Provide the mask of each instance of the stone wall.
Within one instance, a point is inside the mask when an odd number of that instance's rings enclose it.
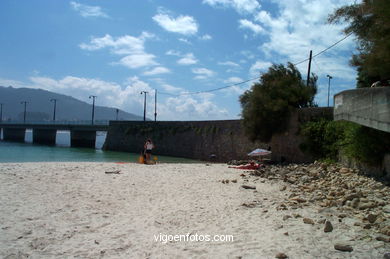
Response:
[[[204,160],[211,160],[212,155],[215,155],[214,161],[225,162],[234,159],[248,159],[247,153],[256,148],[262,148],[267,149],[271,146],[272,154],[272,159],[276,161],[297,162],[311,162],[312,158],[302,153],[299,148],[302,138],[299,134],[299,124],[315,117],[332,116],[332,108],[313,108],[311,109],[300,109],[290,117],[288,129],[285,133],[276,135],[272,139],[270,143],[252,143],[246,137],[240,120],[208,121],[164,121],[160,122],[118,121],[111,121],[104,146],[104,150],[112,150],[136,153],[142,152],[144,143],[147,138],[151,138],[156,146],[154,153],[158,155],[163,155]]]

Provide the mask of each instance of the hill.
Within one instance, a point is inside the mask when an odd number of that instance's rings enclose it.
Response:
[[[54,103],[49,100],[53,99],[57,99],[56,116],[56,121],[63,120],[73,121],[76,120],[91,120],[92,108],[92,104],[78,100],[72,97],[40,89],[6,87],[0,86],[0,101],[3,105],[3,121],[8,120],[23,120],[24,106],[21,102],[27,101],[26,121],[40,121],[45,120],[49,121],[53,119]],[[100,106],[95,106],[95,120],[116,120],[116,108]],[[118,117],[119,120],[142,120],[144,117],[139,116],[119,110]]]

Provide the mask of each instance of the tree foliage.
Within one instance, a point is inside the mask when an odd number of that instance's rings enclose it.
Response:
[[[307,86],[300,73],[292,63],[288,63],[287,68],[283,65],[272,65],[266,73],[262,75],[259,82],[254,84],[251,89],[240,96],[240,101],[242,109],[242,115],[244,128],[247,135],[252,141],[257,140],[268,142],[274,133],[284,131],[291,109],[314,106],[314,97],[317,91],[316,83],[317,77],[313,74]]]
[[[357,36],[359,54],[353,56],[351,60],[351,64],[357,67],[358,72],[357,87],[369,87],[373,82],[381,80],[390,80],[390,0],[364,0],[359,4],[355,4],[341,7],[328,17],[328,23],[337,23],[346,22],[349,24],[344,30],[345,34],[353,33]]]

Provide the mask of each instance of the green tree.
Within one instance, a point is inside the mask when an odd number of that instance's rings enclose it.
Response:
[[[347,22],[348,26],[343,30],[347,34],[352,33],[356,35],[358,44],[358,54],[353,56],[351,60],[351,65],[356,66],[358,72],[357,87],[369,87],[373,82],[381,80],[390,80],[390,0],[363,0],[362,3],[345,6],[335,10],[335,12],[328,17],[328,23],[338,23]]]
[[[274,133],[281,132],[285,129],[291,109],[314,106],[314,97],[317,91],[316,83],[317,77],[313,74],[307,86],[300,73],[292,63],[288,63],[287,68],[283,65],[272,65],[266,73],[262,75],[259,82],[254,84],[250,89],[240,96],[240,101],[242,109],[242,115],[244,128],[247,135],[252,141],[257,140],[268,142]]]

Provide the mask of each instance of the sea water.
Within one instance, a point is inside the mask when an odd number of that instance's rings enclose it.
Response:
[[[70,131],[57,131],[56,140],[56,145],[54,146],[41,145],[32,143],[32,131],[27,129],[24,143],[0,141],[0,163],[11,162],[95,162],[138,162],[140,154],[129,153],[125,152],[105,151],[101,149],[104,143],[106,136],[106,132],[97,132],[95,149],[91,148],[80,148],[70,147]],[[173,163],[194,163],[199,161],[189,159],[155,155],[151,156],[156,158],[158,162]]]

